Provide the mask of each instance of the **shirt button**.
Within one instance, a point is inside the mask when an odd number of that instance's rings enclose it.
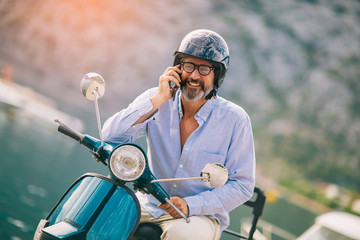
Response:
[[[175,184],[172,186],[175,188],[178,186]]]
[[[178,167],[183,168],[183,164],[179,164],[181,165]]]

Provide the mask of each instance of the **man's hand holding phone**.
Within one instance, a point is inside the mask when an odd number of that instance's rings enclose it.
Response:
[[[175,94],[177,90],[180,86],[181,80],[181,74],[182,72],[180,64],[177,65],[172,67],[168,67],[162,75],[160,76],[159,81],[159,88],[158,92],[163,98],[164,102],[170,99],[171,98],[175,99]]]

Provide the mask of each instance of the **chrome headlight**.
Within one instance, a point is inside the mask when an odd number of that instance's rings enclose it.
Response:
[[[127,145],[122,145],[116,148],[112,153],[110,157],[110,165],[109,163],[110,170],[115,177],[121,180],[126,181],[131,181],[135,180],[140,177],[143,173],[145,169],[146,165],[146,157],[144,153],[138,146],[130,144],[125,144]]]

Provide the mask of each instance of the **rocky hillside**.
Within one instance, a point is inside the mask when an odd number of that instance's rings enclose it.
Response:
[[[55,99],[63,107],[76,115],[79,108],[94,108],[81,98],[79,91],[79,81],[86,72],[98,72],[104,77],[108,85],[107,92],[101,103],[106,116],[124,107],[142,91],[157,84],[158,77],[167,66],[172,63],[172,54],[182,37],[191,30],[199,28],[208,28],[219,32],[228,42],[231,52],[231,67],[220,94],[243,106],[252,118],[256,141],[259,166],[275,176],[286,172],[302,177],[337,183],[360,191],[360,176],[358,172],[360,161],[360,67],[360,2],[356,0],[308,0],[236,1],[202,0],[196,1],[160,0],[156,1],[136,0],[61,0],[1,0],[0,5],[0,68],[10,62],[14,64],[14,81],[29,85]]]

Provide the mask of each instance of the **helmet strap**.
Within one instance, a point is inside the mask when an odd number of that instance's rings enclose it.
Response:
[[[217,89],[215,86],[205,98],[207,100],[211,99],[213,97],[217,98],[216,97],[217,93]]]
[[[212,97],[216,98],[218,87],[218,76],[216,76],[215,79],[213,86],[213,88],[205,98],[207,100],[211,99]],[[216,71],[215,74],[218,75],[219,73],[219,71]]]

